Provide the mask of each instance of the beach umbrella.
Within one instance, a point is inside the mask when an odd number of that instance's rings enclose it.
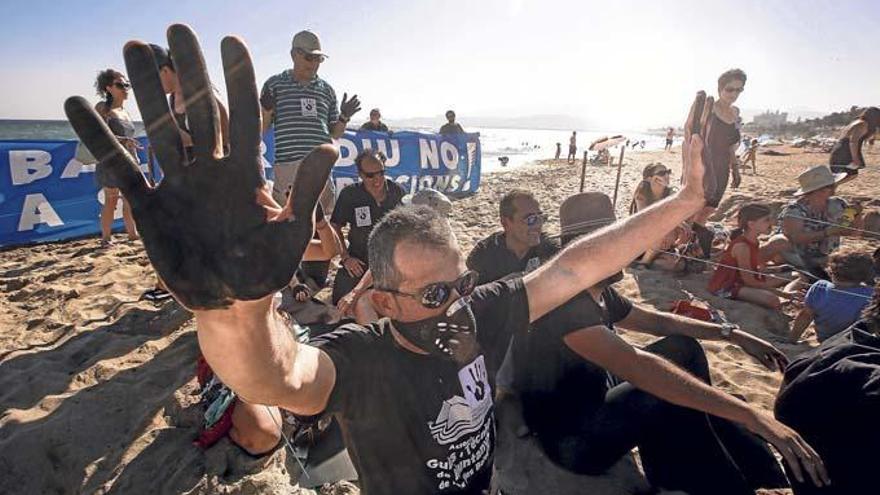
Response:
[[[622,135],[615,135],[613,136],[604,136],[592,142],[589,147],[589,151],[598,151],[612,147],[622,143],[628,139]]]

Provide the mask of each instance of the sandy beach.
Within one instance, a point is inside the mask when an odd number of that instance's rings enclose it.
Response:
[[[205,452],[193,444],[203,412],[198,403],[195,367],[198,347],[192,315],[171,300],[158,305],[137,298],[156,283],[141,244],[117,235],[114,246],[101,251],[97,238],[13,249],[0,252],[0,404],[0,493],[285,493],[313,493],[294,487],[299,470],[280,450],[261,470],[226,439]],[[481,193],[455,202],[452,223],[466,254],[476,241],[498,229],[498,201],[504,192],[515,187],[532,190],[550,218],[547,231],[558,232],[558,206],[568,196],[578,191],[580,166],[550,159],[512,170],[484,175]],[[817,344],[811,329],[804,344],[789,344],[781,337],[793,311],[786,316],[748,304],[711,297],[705,289],[709,273],[676,277],[646,269],[631,269],[617,286],[627,297],[666,310],[675,299],[695,298],[709,303],[747,331],[771,341],[791,356]],[[828,155],[781,146],[772,148],[783,156],[758,155],[757,176],[744,171],[742,187],[729,190],[714,220],[729,224],[738,204],[756,198],[778,207],[788,201],[797,187],[796,176],[808,165],[828,163]],[[771,410],[781,375],[771,372],[731,343],[705,343],[715,384],[765,409]],[[625,159],[617,204],[618,216],[624,216],[644,165],[658,160],[675,170],[674,182],[680,175],[680,148],[669,152],[658,151],[631,153]],[[866,147],[867,168],[856,180],[839,188],[838,195],[876,209],[880,204],[876,194],[880,187],[880,150]],[[613,193],[617,168],[587,166],[586,189]],[[875,249],[877,240],[845,239],[844,243]],[[637,344],[649,343],[652,338],[630,333],[624,337]]]

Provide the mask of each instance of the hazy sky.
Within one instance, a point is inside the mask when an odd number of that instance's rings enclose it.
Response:
[[[564,113],[609,126],[639,127],[680,123],[695,89],[715,90],[717,74],[730,67],[742,67],[750,78],[738,105],[744,108],[835,110],[855,105],[880,104],[880,41],[880,3],[876,0],[844,1],[819,0],[782,2],[761,0],[715,1],[553,1],[549,0],[415,1],[377,0],[366,2],[264,0],[259,2],[189,1],[94,2],[4,1],[0,9],[3,25],[0,36],[0,118],[63,118],[62,101],[71,94],[94,95],[92,84],[98,68],[124,68],[121,51],[124,41],[135,38],[165,44],[165,29],[170,22],[189,22],[199,35],[216,85],[222,90],[219,44],[223,34],[243,35],[252,50],[259,86],[269,76],[290,66],[289,52],[291,36],[304,27],[318,32],[329,56],[319,73],[339,92],[359,93],[365,109],[378,105],[388,119],[440,115],[447,107],[456,109],[462,121],[468,116],[515,116]],[[136,116],[133,99],[126,106]],[[354,120],[366,119],[366,110]]]

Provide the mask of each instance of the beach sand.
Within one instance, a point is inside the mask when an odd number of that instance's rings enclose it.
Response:
[[[298,470],[281,450],[261,469],[224,439],[206,452],[192,445],[204,410],[197,404],[195,370],[198,346],[191,315],[171,300],[158,305],[136,299],[155,282],[140,242],[119,241],[107,250],[99,250],[97,238],[14,249],[0,253],[0,404],[0,493],[313,493],[293,487]],[[452,221],[465,254],[481,238],[498,229],[498,201],[502,193],[516,186],[534,191],[549,218],[547,231],[558,232],[558,208],[563,199],[578,190],[580,167],[552,160],[484,176],[480,194],[455,202]],[[811,329],[804,344],[787,344],[779,336],[788,325],[787,318],[745,303],[712,298],[705,290],[708,273],[680,277],[634,268],[618,286],[627,297],[666,310],[673,300],[694,297],[710,303],[743,329],[770,340],[791,355],[817,344]],[[785,156],[758,156],[758,176],[745,174],[740,190],[729,191],[716,218],[729,223],[737,204],[755,197],[781,206],[796,188],[796,175],[808,165],[827,163],[827,155],[780,147]],[[732,344],[705,342],[715,383],[724,390],[735,393],[770,411],[782,375],[769,371]],[[617,204],[618,215],[624,215],[644,164],[660,160],[680,174],[680,150],[641,152],[626,157]],[[866,156],[870,167],[855,181],[838,189],[846,199],[860,199],[870,207],[880,206],[875,194],[880,184],[879,153],[871,149]],[[587,166],[586,190],[613,192],[616,168]],[[653,338],[629,332],[624,337],[636,344],[647,344]],[[846,244],[875,248],[877,241],[845,240]]]

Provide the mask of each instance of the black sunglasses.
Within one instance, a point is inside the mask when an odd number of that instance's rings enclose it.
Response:
[[[385,172],[385,170],[384,169],[374,172],[367,172],[361,171],[360,174],[364,176],[366,178],[370,179],[374,178],[378,176],[384,176]]]
[[[656,172],[652,175],[657,176],[662,176],[671,175],[672,173],[672,171],[667,169],[667,170]]]
[[[127,82],[120,82],[118,81],[113,83],[114,86],[119,89],[126,90],[130,89],[131,88],[131,84]]]
[[[744,87],[725,87],[724,90],[725,92],[734,93],[741,93],[744,91]]]
[[[467,270],[455,280],[450,282],[436,282],[427,285],[415,293],[411,293],[400,291],[396,289],[376,287],[376,289],[394,294],[406,296],[418,300],[425,308],[434,309],[439,308],[449,300],[453,290],[463,297],[469,296],[473,291],[477,284],[479,273],[472,270]]]

